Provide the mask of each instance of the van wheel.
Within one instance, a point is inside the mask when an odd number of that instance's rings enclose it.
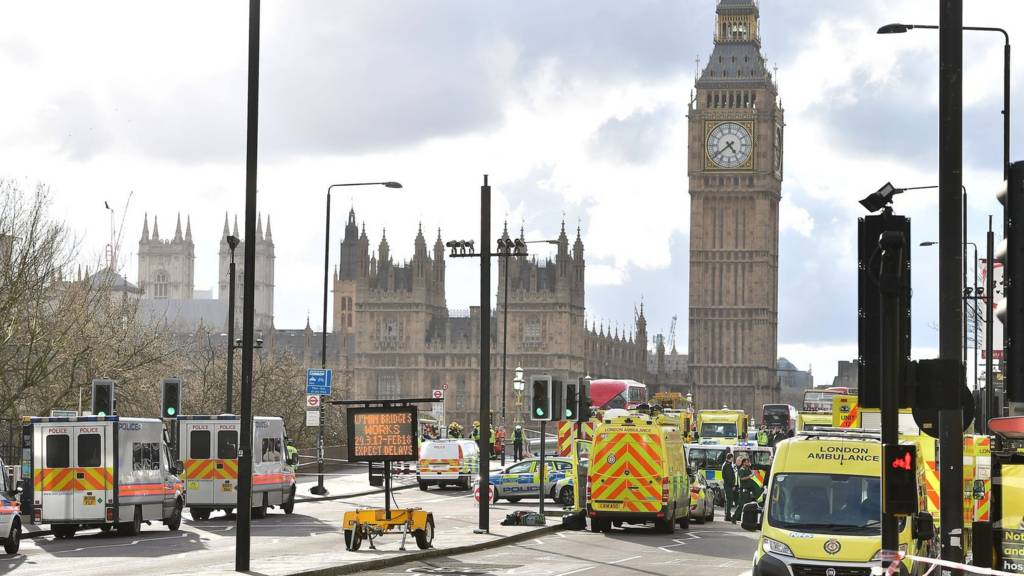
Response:
[[[265,495],[262,498],[262,504],[257,507],[253,507],[251,515],[253,518],[260,519],[266,518],[268,508]]]
[[[664,519],[655,520],[655,529],[658,533],[667,534],[673,534],[675,529],[675,522],[668,518]],[[682,518],[678,520],[681,524],[683,520]],[[688,517],[689,516],[685,517],[688,523]]]
[[[211,513],[210,509],[192,507],[189,511],[191,516],[193,520],[198,521],[204,521],[209,519]]]
[[[52,528],[53,533],[57,539],[68,539],[73,538],[77,530],[77,526],[73,525],[57,525]]]
[[[520,501],[522,499],[519,497],[508,497],[507,500],[511,503],[516,503]]]
[[[463,490],[467,490],[471,489],[471,481],[469,477],[465,477],[467,478],[462,479],[460,485]]]
[[[428,514],[426,524],[424,528],[414,532],[417,547],[422,550],[429,549],[431,546],[434,535],[434,523],[432,514]]]
[[[420,490],[423,491],[427,491],[428,489],[428,484],[424,481],[419,481],[418,484]]]
[[[680,528],[684,529],[688,529],[690,525],[690,518],[688,512],[682,517],[678,521]],[[672,524],[670,521],[669,523],[671,526]]]
[[[607,533],[611,531],[611,523],[607,520],[602,520],[591,518],[590,523],[590,528],[591,532],[598,533]]]
[[[709,522],[713,522],[714,520],[715,507],[714,502],[711,502],[708,511],[708,513],[706,517],[706,521]]]
[[[295,497],[296,489],[294,485],[293,485],[290,490],[288,501],[283,505],[282,504],[282,509],[286,515],[290,515],[293,513],[295,504]]]
[[[21,529],[20,520],[14,519],[9,536],[4,544],[4,551],[8,554],[17,554],[20,547]]]
[[[570,506],[573,504],[574,498],[573,492],[573,488],[569,486],[564,486],[560,492],[559,496],[559,500],[563,505]]]
[[[170,517],[163,522],[171,532],[178,531],[182,520],[182,511],[183,505],[181,501],[177,500],[174,508]]]
[[[130,522],[124,523],[120,523],[118,527],[118,532],[123,535],[128,536],[137,536],[141,531],[142,515],[140,506],[134,507],[133,520]]]

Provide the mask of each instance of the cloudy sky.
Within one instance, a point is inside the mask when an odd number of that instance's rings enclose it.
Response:
[[[375,247],[385,227],[393,255],[408,259],[419,221],[431,240],[440,227],[445,240],[477,236],[479,183],[487,172],[495,189],[494,226],[506,219],[530,238],[554,238],[563,217],[571,234],[580,224],[587,253],[587,316],[606,325],[630,326],[634,305],[644,298],[652,331],[665,331],[678,315],[677,341],[687,347],[688,204],[684,118],[698,60],[711,52],[714,0],[411,1],[405,0],[321,1],[264,1],[260,99],[259,210],[272,216],[277,255],[275,314],[278,327],[318,326],[322,271],[324,192],[331,182],[401,180],[405,189],[363,188],[335,195],[335,231],[353,204]],[[243,210],[248,2],[6,2],[0,12],[0,175],[30,188],[40,181],[52,187],[54,213],[68,220],[82,240],[83,261],[97,261],[110,232],[104,200],[126,215],[122,252],[127,277],[136,279],[135,255],[144,213],[159,217],[163,237],[173,233],[175,214],[190,215],[196,244],[196,288],[216,287],[216,251],[225,213]],[[778,76],[787,123],[785,180],[781,213],[779,351],[803,369],[812,367],[818,383],[830,382],[838,361],[856,355],[855,230],[859,199],[888,180],[901,187],[937,183],[937,33],[923,30],[897,36],[876,36],[877,26],[892,21],[936,23],[938,3],[922,0],[761,0],[763,50]],[[971,32],[964,37],[964,181],[970,192],[970,239],[983,246],[986,214],[1001,214],[993,195],[1001,176],[1001,35]],[[937,248],[913,248],[915,353],[934,356],[937,344]],[[965,1],[965,24],[1007,26],[1012,38],[1024,38],[1024,7],[1011,0]],[[900,196],[896,207],[913,218],[913,243],[936,238],[938,205],[933,191]],[[448,305],[462,309],[475,303],[477,275],[471,263],[450,262]],[[1024,59],[1017,57],[1013,76],[1020,77]]]

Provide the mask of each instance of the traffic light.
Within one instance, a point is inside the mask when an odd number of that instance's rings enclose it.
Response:
[[[579,422],[579,409],[578,382],[566,381],[565,386],[564,419],[567,421]]]
[[[883,449],[882,488],[882,511],[889,514],[900,515],[911,515],[917,512],[918,502],[916,460],[916,447],[912,445],[894,444],[884,444]]]
[[[999,192],[998,197],[1004,208],[1006,219],[1006,237],[997,250],[997,259],[1004,263],[1004,299],[999,303],[996,314],[1005,327],[1005,393],[1008,400],[1016,402],[1024,401],[1024,363],[1016,359],[1020,354],[1014,350],[1024,343],[1024,161],[1012,162],[1009,169],[1009,177]]]
[[[565,415],[565,388],[561,380],[552,379],[550,396],[552,400],[552,407],[551,409],[552,421],[560,421],[564,419]]]
[[[530,414],[531,421],[552,421],[552,378],[547,375],[530,376],[532,395],[531,393]]]
[[[180,378],[164,378],[161,382],[161,418],[174,418],[180,415],[181,410],[182,388],[182,382]]]
[[[115,414],[115,406],[114,395],[115,381],[107,379],[92,379],[91,386],[92,413],[97,416],[106,416]]]
[[[577,412],[579,421],[588,421],[591,417],[590,384],[589,378],[581,377],[578,382],[577,389],[578,407]]]
[[[902,232],[907,247],[911,245],[911,223],[906,217],[892,214],[889,209],[881,214],[869,215],[858,220],[858,403],[861,408],[880,408],[881,398],[879,358],[880,354],[881,314],[878,278],[880,271],[880,257],[879,238],[884,231]],[[911,286],[910,263],[910,250],[906,248],[904,252],[905,266],[901,273],[899,357],[906,361],[910,360],[911,325],[910,308]],[[902,394],[900,407],[904,407]]]

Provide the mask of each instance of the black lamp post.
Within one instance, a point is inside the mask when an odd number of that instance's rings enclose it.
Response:
[[[239,238],[230,234],[226,239],[230,249],[229,280],[228,333],[227,331],[228,345],[227,372],[227,383],[225,405],[225,414],[232,414],[233,380],[234,373],[233,368],[234,349],[236,348],[234,335],[235,325],[234,319],[235,301],[236,268],[235,261],[235,250],[239,243]]]
[[[326,370],[326,346],[329,270],[330,218],[331,190],[336,187],[371,186],[384,186],[390,188],[403,188],[400,183],[392,181],[380,182],[348,183],[330,185],[327,190],[325,220],[325,251],[322,329],[321,368]],[[317,437],[317,455],[318,477],[317,485],[309,490],[316,495],[325,495],[327,491],[323,483],[324,479],[323,472],[323,439],[324,417],[323,396],[319,401],[320,421]]]

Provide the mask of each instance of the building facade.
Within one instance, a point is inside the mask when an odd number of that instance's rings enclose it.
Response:
[[[274,304],[274,263],[275,257],[270,218],[268,213],[265,235],[263,228],[263,220],[260,215],[257,220],[255,258],[254,299],[254,326],[256,331],[269,331],[273,326]],[[231,259],[231,251],[227,241],[228,232],[228,216],[226,212],[218,252],[218,287],[217,298],[226,308],[229,298],[229,266]],[[238,233],[238,223],[236,214],[231,235],[241,239],[235,250],[236,277],[235,296],[235,317],[236,331],[240,334],[242,322],[243,282],[245,271],[244,255],[245,251],[245,242]]]
[[[760,45],[758,5],[755,0],[718,0],[714,33],[714,50],[698,78],[688,110],[688,173],[691,202],[688,371],[699,408],[728,406],[756,414],[763,403],[776,402],[780,393],[775,367],[777,355],[778,228],[783,167],[783,112],[773,77],[766,68]]]
[[[342,372],[343,397],[377,399],[429,396],[433,389],[446,389],[446,420],[469,424],[478,417],[480,385],[479,377],[480,309],[448,310],[445,294],[446,254],[440,231],[429,249],[421,227],[414,241],[412,259],[401,263],[394,260],[385,233],[373,254],[364,227],[358,227],[354,210],[349,212],[339,258],[333,277],[334,299],[333,323],[338,365]],[[541,372],[564,378],[616,376],[645,381],[647,345],[646,322],[641,308],[636,314],[632,333],[588,329],[585,320],[585,271],[584,250],[579,231],[571,248],[563,223],[554,260],[523,256],[498,258],[497,306],[491,319],[491,407],[498,423],[504,407],[507,422],[526,415],[513,392],[512,373],[520,365],[527,375]],[[507,347],[506,369],[502,372],[502,351]],[[505,285],[508,289],[506,330]],[[510,238],[506,227],[502,238]]]
[[[191,232],[190,218],[187,218],[186,228],[183,236],[179,213],[173,238],[166,240],[160,238],[157,215],[154,215],[152,235],[150,233],[148,222],[148,214],[146,214],[138,251],[138,287],[143,290],[143,299],[172,299],[187,300],[193,298],[195,250]]]

